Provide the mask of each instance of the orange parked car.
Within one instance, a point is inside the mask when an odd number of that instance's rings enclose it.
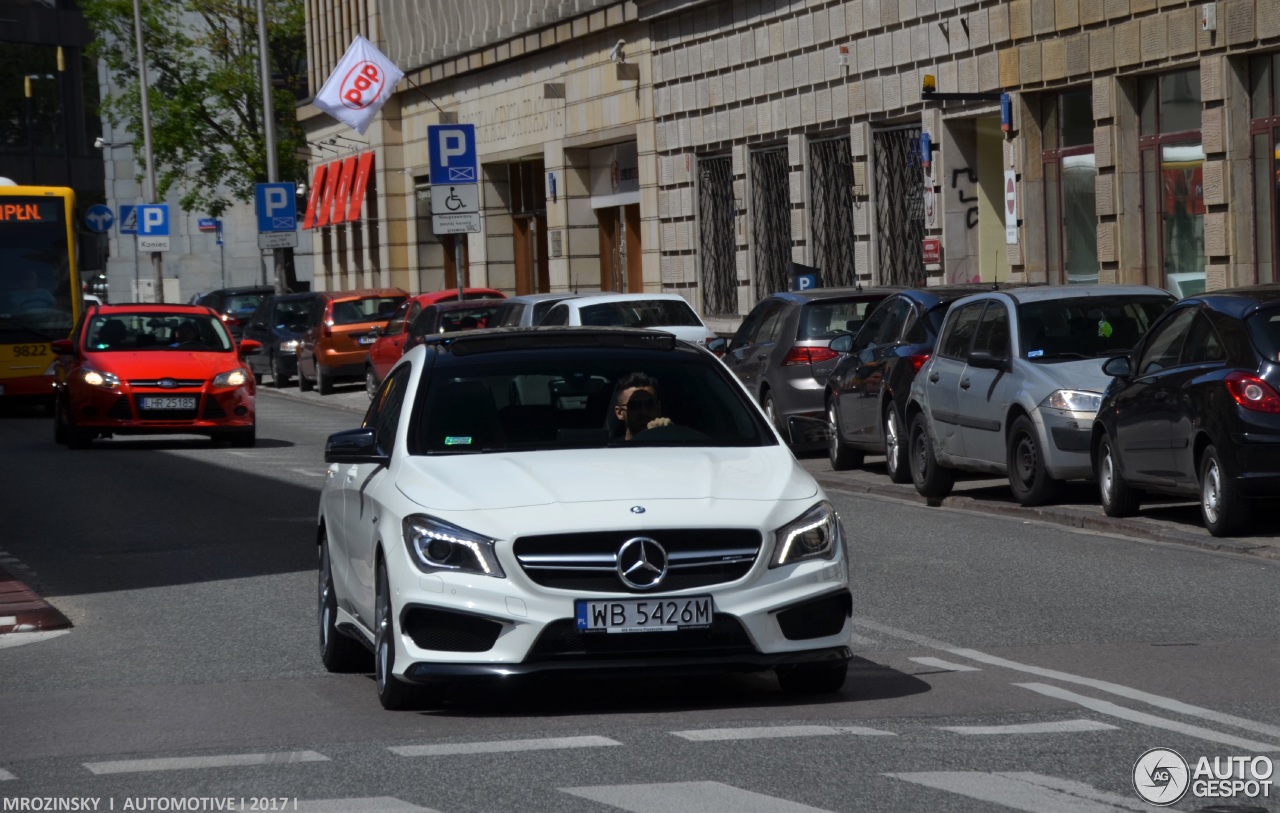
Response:
[[[297,351],[299,389],[304,392],[316,388],[322,396],[331,393],[335,382],[344,379],[363,380],[368,349],[375,339],[371,332],[373,328],[385,325],[391,316],[408,298],[408,292],[395,288],[337,292],[321,292],[312,306]]]

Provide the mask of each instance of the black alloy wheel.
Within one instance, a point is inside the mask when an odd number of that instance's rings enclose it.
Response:
[[[385,710],[402,710],[420,707],[424,701],[424,687],[398,680],[394,677],[395,655],[394,636],[396,635],[394,614],[390,598],[389,583],[384,563],[379,560],[376,577],[375,614],[375,680],[379,701]]]
[[[827,410],[829,441],[828,450],[830,463],[833,470],[839,471],[851,469],[862,465],[864,457],[862,453],[849,447],[843,440],[835,398],[830,396],[827,400]]]
[[[955,474],[953,470],[941,466],[936,459],[933,440],[929,432],[925,416],[922,412],[916,414],[912,420],[909,437],[909,460],[912,479],[918,493],[925,497],[931,505],[937,505],[943,499],[950,494],[954,486]]]
[[[1095,474],[1099,487],[1101,504],[1105,514],[1111,517],[1121,518],[1133,516],[1138,512],[1141,502],[1141,494],[1126,482],[1121,472],[1114,450],[1114,445],[1109,435],[1103,434],[1099,441]]]
[[[288,385],[290,376],[283,372],[283,366],[278,356],[273,355],[270,362],[270,370],[273,388],[282,388]]]
[[[360,642],[339,632],[336,627],[337,609],[336,594],[334,588],[327,541],[327,531],[321,531],[319,546],[319,562],[317,608],[321,660],[327,671],[335,673],[368,672],[371,665],[370,653]]]
[[[1019,504],[1029,507],[1039,506],[1053,501],[1057,495],[1062,482],[1051,477],[1046,468],[1043,451],[1035,426],[1029,417],[1022,415],[1013,421],[1009,434],[1007,450],[1007,462],[1008,478],[1013,495]]]
[[[911,467],[908,458],[909,445],[906,428],[896,405],[890,400],[887,406],[883,426],[883,436],[886,460],[886,469],[891,482],[898,484],[905,484],[912,481]]]

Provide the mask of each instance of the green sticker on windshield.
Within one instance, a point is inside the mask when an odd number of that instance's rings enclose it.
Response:
[[[443,443],[447,446],[458,445],[470,445],[473,439],[469,436],[446,436]]]
[[[1110,338],[1112,336],[1113,330],[1112,324],[1104,319],[1098,322],[1098,336],[1106,338]]]

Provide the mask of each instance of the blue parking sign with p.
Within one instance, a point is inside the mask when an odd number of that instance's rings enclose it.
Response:
[[[297,231],[297,210],[295,186],[291,181],[279,183],[261,183],[256,185],[255,200],[259,232]]]
[[[148,204],[136,206],[137,215],[136,220],[137,233],[141,236],[150,237],[165,237],[170,236],[168,204]]]
[[[475,129],[473,124],[428,125],[428,141],[430,164],[430,181],[432,185],[461,184],[473,184],[478,182],[478,165],[475,138]]]

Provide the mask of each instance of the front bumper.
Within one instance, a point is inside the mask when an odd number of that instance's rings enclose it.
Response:
[[[1041,407],[1032,412],[1032,419],[1039,430],[1045,465],[1051,476],[1061,480],[1086,479],[1093,477],[1093,471],[1090,450],[1092,426],[1096,413],[1067,411]]]
[[[207,385],[199,390],[158,389],[154,390],[135,388],[123,383],[118,389],[110,389],[73,384],[71,395],[72,422],[76,427],[122,434],[147,433],[205,433],[223,429],[248,428],[255,425],[255,393],[249,386],[216,390]],[[139,399],[150,396],[177,397],[194,397],[197,403],[194,410],[176,410],[169,414],[141,409]]]

